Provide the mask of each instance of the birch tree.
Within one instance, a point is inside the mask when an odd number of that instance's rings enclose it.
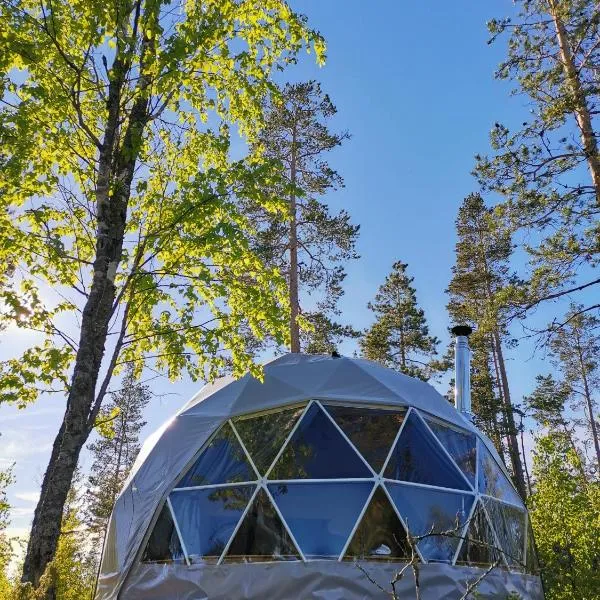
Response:
[[[35,512],[22,577],[36,588],[57,547],[64,506],[81,450],[94,427],[114,374],[130,363],[138,377],[146,363],[173,379],[186,369],[192,378],[213,376],[224,362],[218,353],[227,351],[237,375],[250,368],[258,375],[239,329],[249,327],[258,339],[267,334],[285,342],[286,302],[284,282],[249,248],[251,227],[238,208],[242,198],[282,213],[281,202],[264,194],[265,182],[279,177],[269,162],[256,150],[235,161],[229,152],[232,139],[254,143],[262,120],[264,98],[273,90],[270,73],[294,61],[303,46],[315,51],[318,61],[323,60],[324,40],[282,0],[219,0],[168,2],[163,0],[65,1],[0,0],[0,81],[2,86],[0,256],[4,265],[14,261],[14,288],[0,285],[0,301],[8,308],[3,319],[38,332],[38,341],[22,355],[3,363],[0,378],[1,400],[23,404],[35,400],[41,391],[65,396],[67,408],[52,451]]]

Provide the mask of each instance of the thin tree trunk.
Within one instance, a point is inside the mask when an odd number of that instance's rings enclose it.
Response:
[[[97,218],[96,248],[91,289],[82,314],[79,345],[76,355],[63,422],[54,443],[52,455],[42,483],[40,499],[36,507],[23,568],[22,582],[31,582],[36,589],[47,566],[53,560],[59,539],[63,510],[80,453],[94,425],[95,407],[100,399],[95,399],[95,391],[104,353],[109,324],[116,294],[115,277],[121,258],[131,184],[142,138],[142,133],[148,118],[148,98],[145,91],[150,82],[144,75],[138,78],[138,97],[131,110],[129,121],[120,150],[116,148],[121,106],[121,97],[128,66],[117,54],[113,67],[108,96],[108,115],[104,138],[98,162],[98,173],[96,189]],[[141,62],[152,41],[145,37],[142,49]],[[48,596],[53,599],[54,591],[50,588]]]
[[[578,339],[577,351],[581,370],[582,381],[584,388],[584,393],[590,426],[596,454],[596,458],[599,471],[600,471],[600,445],[597,427],[593,409],[593,403],[589,386],[587,371],[583,358],[581,346]]]
[[[588,104],[570,46],[568,33],[558,12],[556,0],[547,0],[555,27],[562,65],[568,85],[571,89],[573,102],[573,111],[580,131],[583,148],[590,172],[593,184],[595,188],[597,203],[600,207],[600,160],[598,154],[598,147]]]
[[[297,205],[295,192],[293,188],[290,197],[290,261],[289,284],[290,314],[290,349],[292,353],[300,353],[300,339],[298,319],[299,313],[299,293],[298,252],[297,221]],[[292,138],[290,177],[292,188],[296,186],[296,132],[294,127]]]
[[[520,428],[520,433],[521,451],[524,470],[526,478],[528,496],[531,496],[532,490],[531,480],[527,464],[524,442],[524,430],[523,419],[521,418]]]

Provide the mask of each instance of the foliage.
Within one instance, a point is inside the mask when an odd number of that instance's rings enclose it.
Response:
[[[254,203],[245,206],[257,229],[256,245],[260,255],[287,278],[291,310],[291,334],[304,349],[318,352],[335,348],[336,343],[345,337],[356,337],[357,333],[350,327],[338,323],[334,320],[339,314],[337,303],[343,294],[342,283],[345,277],[342,262],[358,258],[355,248],[359,227],[351,223],[349,215],[345,209],[333,214],[321,198],[328,192],[343,187],[343,179],[324,158],[325,154],[340,146],[349,136],[347,132],[335,133],[329,130],[328,123],[338,111],[329,97],[322,91],[319,82],[309,81],[304,83],[288,84],[277,94],[271,96],[266,108],[266,119],[255,146],[282,166],[283,177],[281,181],[274,180],[267,193],[288,199],[288,219],[264,210],[263,206]],[[301,309],[301,292],[318,297],[314,310]],[[298,326],[298,314],[305,325],[301,333]]]
[[[0,598],[8,598],[11,588],[11,583],[8,578],[7,570],[12,556],[12,549],[10,541],[7,536],[6,529],[9,525],[10,509],[6,492],[7,487],[14,482],[14,477],[11,469],[0,471]]]
[[[534,457],[535,492],[530,498],[530,516],[535,535],[538,553],[540,559],[547,600],[594,600],[600,588],[600,536],[600,487],[597,481],[588,481],[581,473],[581,459],[564,434],[557,432],[537,439]]]
[[[424,312],[417,304],[416,291],[412,284],[414,279],[406,274],[408,264],[397,262],[392,266],[392,271],[378,291],[373,302],[369,303],[368,308],[376,315],[376,321],[365,333],[360,342],[361,352],[365,358],[377,361],[388,367],[393,368],[408,375],[426,380],[432,375],[434,359],[437,353],[438,339],[430,335]]]

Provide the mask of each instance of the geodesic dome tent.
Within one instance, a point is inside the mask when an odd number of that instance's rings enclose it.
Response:
[[[430,385],[364,360],[290,354],[266,364],[262,383],[249,375],[237,380],[228,377],[207,386],[146,442],[112,513],[103,555],[97,599],[328,599],[389,598],[390,580],[413,555],[419,560],[420,589],[423,598],[459,598],[468,585],[493,566],[477,588],[485,598],[504,598],[513,591],[523,598],[543,598],[530,526],[524,506],[490,441]],[[400,597],[414,597],[414,581],[409,572],[395,586]]]

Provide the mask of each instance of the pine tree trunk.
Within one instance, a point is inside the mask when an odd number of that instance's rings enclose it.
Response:
[[[108,115],[104,139],[99,157],[96,189],[97,221],[96,248],[91,289],[82,314],[79,345],[76,355],[63,422],[54,443],[53,452],[42,483],[40,498],[36,507],[23,568],[22,582],[31,582],[36,588],[48,564],[53,560],[58,543],[63,511],[80,453],[94,425],[95,391],[104,353],[109,323],[116,294],[115,277],[121,258],[130,190],[144,127],[147,123],[148,100],[144,90],[150,82],[141,76],[138,81],[139,96],[133,105],[121,148],[117,151],[116,146],[120,116],[121,98],[127,66],[117,56],[112,68],[113,78],[109,84],[108,101]],[[142,54],[151,42],[145,38]],[[53,598],[54,590],[49,590],[48,597]]]
[[[517,437],[517,433],[512,405],[511,401],[507,375],[500,338],[499,334],[495,330],[493,337],[501,381],[502,395],[504,407],[504,413],[508,429],[507,434],[508,450],[514,477],[514,482],[522,498],[527,498],[522,465]]]
[[[597,427],[593,409],[593,403],[589,386],[588,375],[583,356],[581,346],[578,339],[577,349],[581,372],[582,381],[584,388],[584,393],[590,426],[595,449],[598,468],[600,471],[600,445]]]
[[[289,284],[290,314],[290,349],[292,353],[300,353],[300,340],[298,320],[299,310],[298,251],[297,222],[297,205],[295,191],[292,189],[290,197],[290,261]],[[293,187],[296,185],[296,133],[294,128],[292,139],[292,145],[290,167],[290,180]]]
[[[583,148],[595,190],[597,204],[600,208],[600,160],[598,154],[598,147],[589,108],[577,67],[574,62],[573,55],[570,47],[568,33],[559,15],[556,0],[548,0],[549,10],[555,26],[561,61],[568,85],[571,89],[574,106],[573,110],[580,131]]]

